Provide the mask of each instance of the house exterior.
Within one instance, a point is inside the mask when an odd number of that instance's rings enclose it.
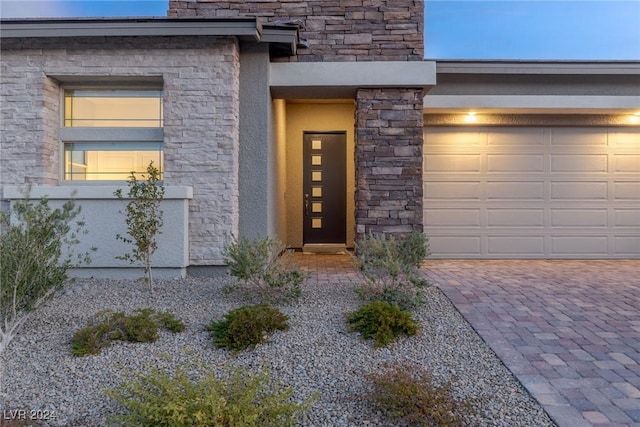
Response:
[[[81,204],[90,232],[81,245],[99,247],[92,264],[76,273],[82,275],[126,276],[134,271],[114,257],[128,250],[114,235],[124,231],[123,204],[112,195],[132,171],[143,172],[150,160],[160,167],[166,192],[163,204],[165,224],[154,263],[158,272],[169,276],[204,273],[223,264],[222,249],[232,235],[277,237],[291,247],[312,251],[341,251],[369,232],[401,234],[414,230],[426,232],[435,258],[640,258],[640,62],[429,61],[423,59],[423,1],[172,1],[166,18],[31,20],[2,21],[0,191],[4,209],[22,195],[20,187],[31,183],[31,196],[47,195],[54,204],[73,197]]]

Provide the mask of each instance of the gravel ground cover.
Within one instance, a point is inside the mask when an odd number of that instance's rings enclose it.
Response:
[[[27,409],[50,411],[56,418],[40,425],[79,426],[103,426],[107,415],[123,410],[107,398],[104,391],[132,377],[133,373],[146,372],[153,366],[172,371],[179,365],[196,361],[217,372],[228,366],[243,366],[254,372],[268,367],[274,377],[295,389],[295,398],[301,400],[319,390],[321,396],[300,419],[300,426],[386,426],[384,417],[363,398],[368,386],[366,374],[378,371],[387,363],[398,362],[421,366],[432,372],[437,381],[453,380],[453,391],[458,396],[477,401],[478,413],[467,421],[474,426],[554,426],[552,422],[466,322],[436,286],[427,289],[427,303],[413,313],[422,327],[415,337],[401,339],[387,347],[375,349],[371,342],[360,339],[357,333],[348,332],[344,314],[356,310],[361,303],[353,291],[355,284],[310,281],[304,286],[302,299],[295,303],[283,304],[278,307],[289,316],[290,329],[273,335],[270,342],[237,354],[214,347],[205,328],[212,319],[221,320],[227,311],[254,302],[240,293],[228,294],[221,292],[226,278],[188,278],[179,280],[157,281],[153,295],[141,281],[80,279],[67,285],[63,291],[33,316],[10,345],[6,355],[0,411]],[[186,323],[186,331],[177,334],[161,331],[158,342],[147,344],[117,342],[97,355],[79,358],[71,355],[69,341],[76,330],[83,327],[96,312],[106,309],[129,312],[144,307],[173,312]]]

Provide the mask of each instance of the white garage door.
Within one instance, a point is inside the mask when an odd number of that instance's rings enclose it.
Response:
[[[498,127],[427,127],[425,131],[424,170],[424,217],[425,231],[431,242],[432,257],[441,258],[640,258],[640,128]]]

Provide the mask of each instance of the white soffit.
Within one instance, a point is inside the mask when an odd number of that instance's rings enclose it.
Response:
[[[378,62],[354,62],[270,63],[270,85],[274,98],[336,98],[353,97],[357,88],[421,88],[428,89],[434,86],[436,82],[436,66],[435,61],[382,61]]]

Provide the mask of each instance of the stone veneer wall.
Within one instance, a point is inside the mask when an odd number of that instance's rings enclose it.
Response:
[[[61,157],[59,131],[61,112],[60,83],[49,76],[64,76],[71,81],[75,75],[79,81],[85,76],[112,78],[114,82],[129,76],[162,76],[164,93],[164,133],[165,183],[170,186],[192,186],[194,195],[190,208],[190,261],[192,265],[222,264],[221,251],[230,231],[237,234],[238,224],[239,71],[239,54],[236,38],[126,38],[115,37],[35,40],[2,40],[1,86],[0,185],[18,185],[26,183],[61,185]]]
[[[423,41],[424,25],[424,2],[420,0],[310,0],[303,1],[291,0],[285,1],[261,0],[170,0],[169,16],[189,17],[200,16],[210,18],[216,18],[256,16],[264,18],[263,22],[274,23],[293,22],[300,21],[303,26],[300,32],[300,38],[308,40],[309,48],[300,48],[296,57],[276,59],[280,61],[302,61],[311,62],[332,61],[336,62],[357,61],[422,61],[424,53]]]
[[[356,98],[356,236],[357,240],[370,232],[376,233],[403,234],[413,230],[423,231],[423,191],[422,168],[423,134],[423,89],[359,89]]]

